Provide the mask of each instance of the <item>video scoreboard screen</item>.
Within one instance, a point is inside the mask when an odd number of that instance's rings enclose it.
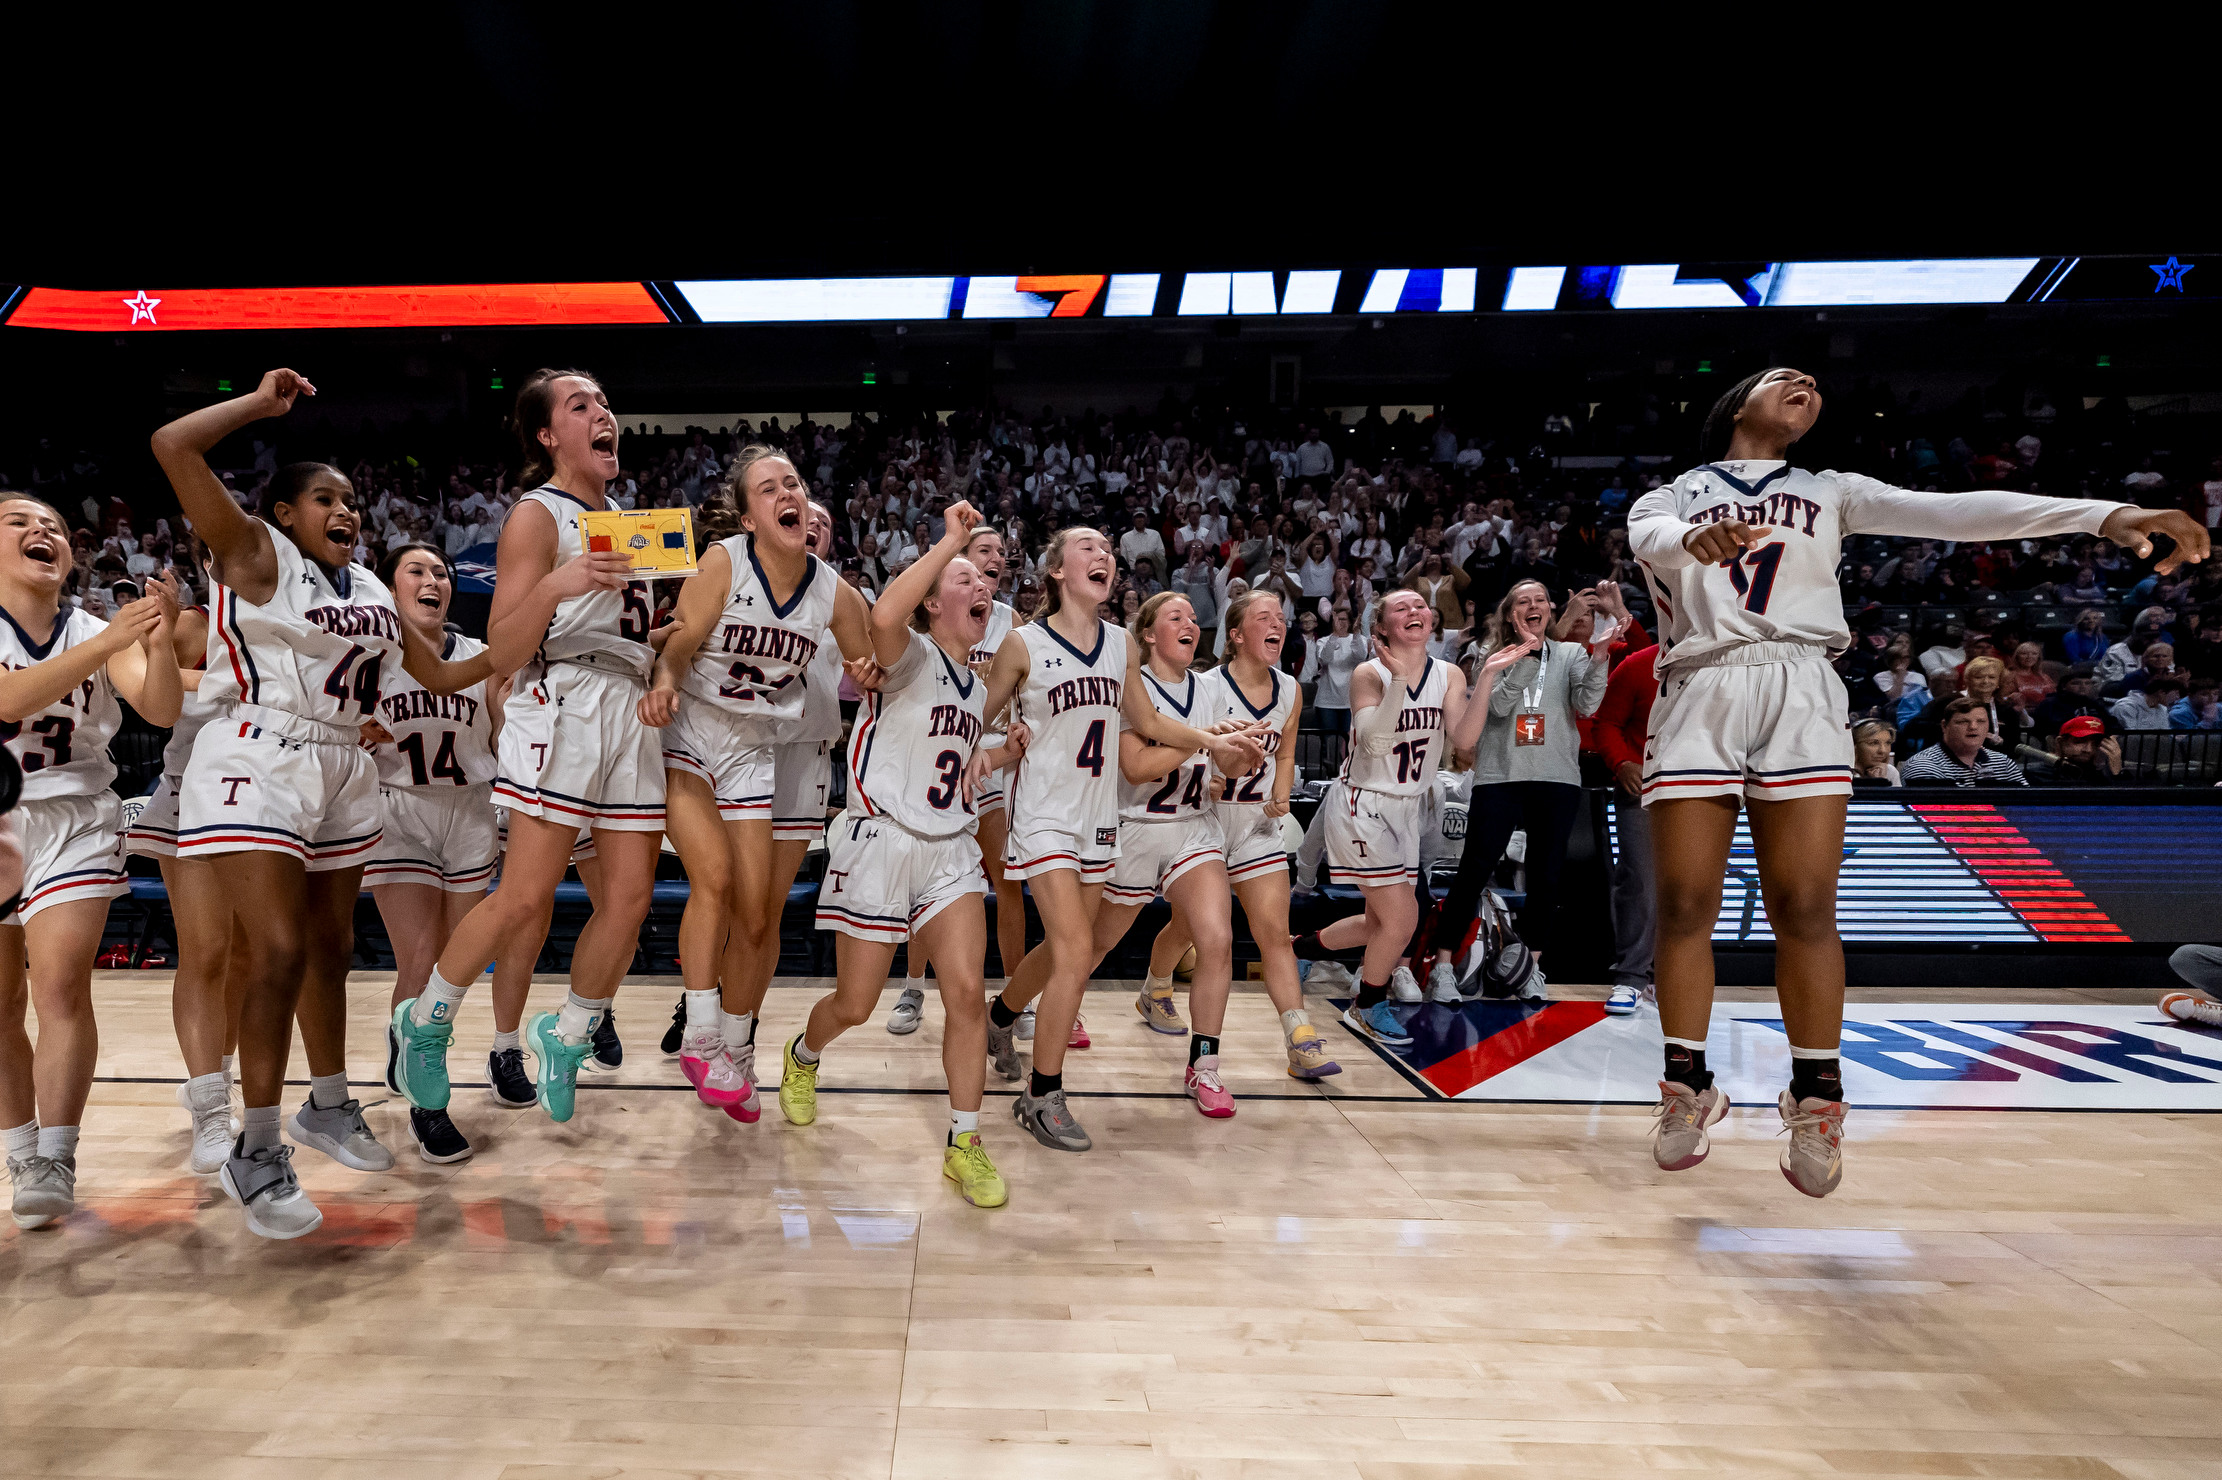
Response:
[[[2222,811],[2201,794],[2145,794],[2137,800],[2103,801],[2103,794],[1936,790],[1857,794],[1849,805],[1838,897],[1839,928],[1847,946],[1952,945],[2173,944],[2222,938]],[[1775,938],[1766,915],[1748,821],[1739,818],[1713,938],[1723,945],[1771,946]]]

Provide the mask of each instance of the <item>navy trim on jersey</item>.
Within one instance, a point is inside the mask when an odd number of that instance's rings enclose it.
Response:
[[[452,656],[459,636],[452,632],[445,632],[444,641],[440,655],[443,661],[449,660]]]
[[[0,608],[0,617],[4,617],[34,661],[42,661],[47,658],[68,625],[68,611],[57,610],[52,631],[44,643],[35,642],[26,631],[5,608]]]
[[[606,511],[607,505],[601,510],[596,509],[577,496],[551,484],[544,484],[540,488],[528,491],[551,493],[568,500],[589,511]]]
[[[1252,715],[1255,719],[1262,719],[1278,705],[1280,689],[1277,669],[1269,667],[1268,674],[1272,681],[1272,696],[1267,705],[1261,708],[1250,703],[1231,671],[1225,674],[1227,687]]]
[[[1175,698],[1154,676],[1145,664],[1142,669],[1143,675],[1155,692],[1164,698],[1165,702],[1176,710],[1181,718],[1187,719],[1194,704],[1196,677],[1192,670],[1186,677],[1188,699],[1184,701]]]
[[[238,612],[239,597],[236,590],[227,586],[224,590],[226,599],[226,645],[237,660],[244,663],[248,682],[247,691],[243,697],[245,702],[259,704],[259,669],[254,660],[252,649],[239,625]]]
[[[1759,478],[1756,483],[1746,484],[1741,479],[1715,464],[1707,464],[1700,467],[1697,471],[1714,473],[1747,497],[1755,495],[1770,482],[1786,476],[1790,466],[1785,462],[1783,466]]]
[[[1103,653],[1108,625],[1099,618],[1095,646],[1089,653],[1083,654],[1069,642],[1045,619],[1040,624],[1043,630],[1083,664],[1092,668]]]
[[[1416,700],[1420,698],[1424,689],[1431,679],[1433,666],[1440,660],[1429,658],[1423,672],[1420,684],[1407,690],[1408,700]]]
[[[967,667],[961,667],[950,660],[945,651],[935,644],[935,653],[941,658],[952,682],[957,685],[960,698],[968,700],[971,694],[973,685],[977,678]]]
[[[783,620],[793,611],[810,589],[820,568],[820,563],[815,556],[806,552],[806,573],[784,604],[773,596],[771,583],[757,558],[754,543],[754,535],[745,536],[744,547],[774,616]]]

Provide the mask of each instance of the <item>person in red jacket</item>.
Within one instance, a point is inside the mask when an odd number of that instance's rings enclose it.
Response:
[[[1614,778],[1613,804],[1618,846],[1612,872],[1612,915],[1616,948],[1606,1012],[1617,1016],[1635,1013],[1652,984],[1655,925],[1655,902],[1651,834],[1641,801],[1642,770],[1651,709],[1658,690],[1654,649],[1630,653],[1612,669],[1604,699],[1590,722],[1590,736]]]

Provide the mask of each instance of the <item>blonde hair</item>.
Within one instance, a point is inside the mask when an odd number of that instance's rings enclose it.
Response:
[[[1433,613],[1433,608],[1420,593],[1399,587],[1382,593],[1373,604],[1372,636],[1380,637],[1386,629],[1388,604],[1398,595],[1408,595],[1421,602],[1424,608]]]
[[[1512,629],[1512,598],[1519,595],[1521,586],[1532,586],[1543,593],[1543,602],[1555,612],[1559,604],[1551,600],[1551,588],[1532,577],[1523,581],[1514,581],[1511,588],[1497,604],[1497,609],[1489,614],[1489,621],[1482,629],[1481,647],[1483,652],[1492,653],[1512,640],[1515,635]],[[1543,620],[1544,636],[1550,636],[1551,618],[1547,615]]]
[[[1995,680],[1993,696],[2003,691],[2006,681],[2006,665],[1996,657],[1980,657],[1971,660],[1965,664],[1961,677],[1961,693],[1967,693],[1978,674],[1991,674]]]
[[[1222,615],[1221,625],[1229,659],[1239,654],[1242,648],[1234,642],[1243,620],[1251,608],[1263,602],[1270,602],[1277,610],[1281,604],[1277,594],[1261,589],[1254,589],[1232,599]]]
[[[973,564],[965,557],[960,555],[951,559],[942,571],[928,597],[920,601],[910,614],[908,624],[913,630],[931,636],[931,618],[924,601],[940,596],[942,584],[947,580],[959,560],[963,560],[967,565]]]
[[[1136,642],[1147,652],[1153,650],[1146,636],[1165,607],[1172,602],[1189,600],[1183,592],[1164,591],[1152,595],[1145,600],[1132,622],[1129,630]]]
[[[789,460],[784,452],[764,444],[748,444],[736,455],[726,477],[715,492],[702,504],[700,520],[701,540],[704,546],[741,532],[741,519],[747,504],[746,479],[753,466],[769,457]]]

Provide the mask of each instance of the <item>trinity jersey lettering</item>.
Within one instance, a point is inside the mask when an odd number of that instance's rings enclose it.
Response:
[[[772,743],[800,739],[808,689],[807,673],[824,646],[836,647],[829,631],[838,583],[829,569],[807,554],[802,579],[783,604],[773,598],[769,581],[755,555],[753,537],[744,533],[719,542],[729,556],[733,576],[723,614],[695,654],[681,685],[689,701],[719,710],[752,741]]]
[[[210,652],[200,694],[211,706],[252,705],[351,731],[375,717],[382,692],[401,671],[401,630],[391,594],[373,572],[356,564],[331,571],[307,558],[274,527],[269,531],[279,570],[272,596],[260,606],[246,601],[233,588],[212,582]]]
[[[1163,822],[1202,815],[1213,799],[1209,756],[1199,750],[1162,778],[1139,783],[1127,781],[1122,772],[1119,784],[1120,818],[1136,822]],[[1144,692],[1158,713],[1201,728],[1212,722],[1198,709],[1200,704],[1207,706],[1214,686],[1209,676],[1189,672],[1179,685],[1166,685],[1145,666],[1141,677]]]
[[[378,746],[375,752],[381,787],[440,791],[492,782],[496,771],[491,717],[483,681],[453,695],[434,695],[398,669],[380,702],[378,718],[395,742]],[[462,662],[484,651],[486,644],[455,634],[447,634],[443,659]]]

